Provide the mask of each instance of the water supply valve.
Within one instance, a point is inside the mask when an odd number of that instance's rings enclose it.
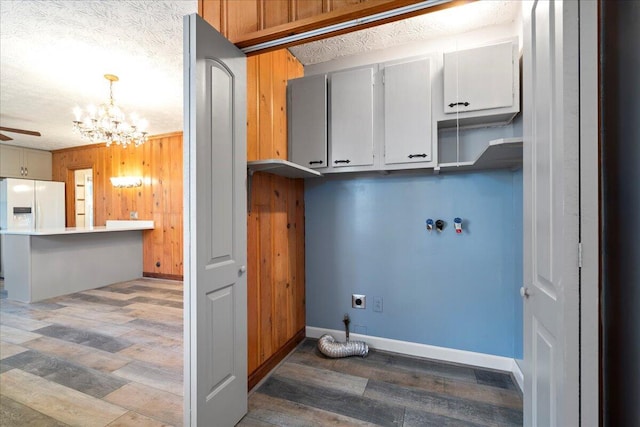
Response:
[[[457,217],[455,218],[454,219],[454,227],[457,234],[461,234],[462,232],[462,222],[461,218]]]
[[[426,228],[428,232],[431,232],[433,229],[434,223],[433,219],[430,218],[426,220]]]
[[[439,219],[435,222],[436,229],[438,232],[442,232],[444,228],[445,224],[443,220]]]

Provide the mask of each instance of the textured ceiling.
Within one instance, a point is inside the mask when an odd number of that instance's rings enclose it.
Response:
[[[182,16],[197,12],[197,0],[150,1],[108,0],[95,1],[25,0],[0,0],[0,126],[40,131],[42,138],[3,132],[13,138],[8,144],[50,150],[88,144],[72,132],[73,108],[102,103],[108,98],[108,83],[102,76],[107,73],[116,74],[121,80],[114,85],[114,96],[117,104],[127,113],[136,113],[148,120],[150,135],[182,130],[182,106]],[[296,47],[289,49],[306,65],[327,61],[340,57],[421,40],[443,37],[487,26],[513,22],[519,11],[519,2],[490,0],[475,3]]]
[[[108,97],[108,83],[102,76],[107,73],[117,74],[121,80],[114,85],[114,96],[117,104],[127,113],[136,112],[149,121],[149,133],[157,134],[181,130],[183,121],[182,110],[182,16],[197,12],[197,0],[161,1],[29,1],[1,0],[0,6],[0,126],[40,131],[43,137],[23,136],[13,133],[1,132],[15,139],[7,143],[33,148],[54,149],[88,144],[72,132],[73,107],[102,104]]]
[[[512,1],[485,0],[435,12],[351,33],[290,48],[291,52],[305,65],[317,64],[341,57],[349,56],[364,52],[382,49],[418,41],[447,37],[485,27],[516,22],[520,13],[520,1]]]

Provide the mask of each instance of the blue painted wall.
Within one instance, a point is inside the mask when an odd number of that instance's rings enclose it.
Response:
[[[334,178],[306,180],[305,187],[306,243],[306,291],[307,325],[333,329],[343,329],[342,319],[345,313],[350,313],[352,332],[400,340],[517,358],[522,356],[522,303],[518,294],[522,278],[522,171],[490,171],[435,176],[430,173],[366,177],[343,175]],[[447,224],[443,233],[427,232],[425,226],[426,218],[443,219]],[[366,310],[351,309],[351,293],[367,295]],[[452,219],[456,216],[463,218],[464,234],[455,235]],[[383,297],[383,313],[373,312],[373,296]]]

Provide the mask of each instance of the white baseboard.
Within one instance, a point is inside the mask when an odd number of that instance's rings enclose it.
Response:
[[[517,360],[513,360],[513,368],[512,366],[511,372],[513,375],[519,387],[521,392],[524,392],[524,380],[523,373],[520,367],[516,361]]]
[[[511,372],[522,391],[523,385],[523,375],[515,360],[511,358],[480,353],[435,346],[366,335],[350,333],[350,339],[365,341],[371,348],[414,356],[479,367]],[[312,338],[318,338],[324,334],[330,334],[340,340],[344,338],[344,331],[328,329],[306,326],[306,336]]]

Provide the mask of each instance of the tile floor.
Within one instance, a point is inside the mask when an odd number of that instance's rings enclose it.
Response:
[[[140,279],[26,305],[0,298],[0,426],[181,426],[183,417],[182,346],[182,283],[150,279]],[[265,380],[249,395],[249,412],[238,425],[245,426],[482,426],[517,426],[522,424],[522,396],[509,374],[373,351],[367,358],[326,359],[317,352],[314,340],[306,340]]]
[[[522,426],[522,396],[510,374],[461,365],[449,364],[373,350],[366,358],[326,359],[315,349],[316,341],[307,339],[249,396],[249,412],[241,422],[240,426],[324,426],[328,425],[345,426]]]
[[[178,282],[149,279],[142,279],[65,296],[33,304],[24,304],[4,299],[0,300],[0,425],[7,426],[182,426],[183,407],[182,284]]]

